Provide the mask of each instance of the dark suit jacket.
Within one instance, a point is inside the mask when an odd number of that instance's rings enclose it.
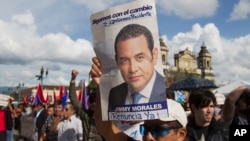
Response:
[[[44,124],[47,118],[47,112],[44,108],[39,115],[36,120],[36,128],[38,128],[38,137],[40,138],[42,131],[42,127]]]
[[[110,90],[109,99],[109,104],[108,109],[110,110],[111,107],[115,105],[116,106],[121,106],[125,105],[126,98],[128,93],[128,86],[125,82],[121,84],[115,87],[114,87]],[[163,81],[164,81],[163,77],[156,71],[156,79],[150,95],[149,102],[153,102],[164,101],[166,100],[166,96],[165,85]]]

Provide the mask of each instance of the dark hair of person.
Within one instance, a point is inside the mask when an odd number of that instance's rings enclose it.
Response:
[[[212,101],[215,106],[216,104],[216,99],[214,93],[212,92],[208,89],[203,88],[200,88],[196,89],[192,91],[191,92],[189,98],[189,102],[190,108],[193,104],[196,108],[200,108],[207,107]]]
[[[149,29],[144,26],[137,24],[130,24],[126,26],[121,29],[117,35],[115,41],[114,46],[116,55],[117,53],[117,46],[118,42],[123,41],[128,39],[137,37],[141,35],[144,35],[147,41],[148,47],[150,50],[151,51],[153,50],[154,46],[154,42],[152,34]]]
[[[57,100],[54,102],[54,106],[61,105],[62,105],[62,101],[61,100]]]
[[[241,95],[236,102],[236,106],[237,105],[241,102],[243,102],[239,100],[243,100],[247,105],[250,105],[250,90],[248,89],[247,89],[243,91]]]
[[[71,102],[67,102],[66,106],[67,105],[69,105],[71,110],[75,110],[73,104]]]
[[[175,100],[175,95],[172,88],[166,88],[166,96],[167,98]]]
[[[39,106],[44,107],[43,103],[39,102],[38,102],[36,106]]]
[[[54,108],[54,106],[55,105],[51,104],[47,107],[47,109],[52,108]]]

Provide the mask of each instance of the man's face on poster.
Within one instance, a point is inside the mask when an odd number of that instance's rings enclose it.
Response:
[[[147,41],[144,35],[141,35],[136,37],[127,39],[122,41],[117,42],[117,52],[116,56],[118,67],[124,80],[133,90],[133,91],[138,92],[142,90],[147,84],[150,80],[153,74],[155,69],[154,67],[157,61],[157,57],[158,53],[157,48],[155,48],[151,51],[148,47]]]

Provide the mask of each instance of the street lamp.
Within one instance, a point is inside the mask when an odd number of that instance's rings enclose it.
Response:
[[[16,92],[18,95],[18,103],[20,103],[21,99],[21,88],[24,87],[24,83],[19,83],[17,87],[16,86],[17,91]]]
[[[48,75],[48,68],[46,69],[45,74],[44,74],[44,69],[42,65],[41,70],[40,70],[40,75],[36,75],[35,77],[37,78],[37,80],[41,80],[41,87],[43,85],[43,80],[44,78],[47,78]],[[44,76],[44,75],[46,75]]]

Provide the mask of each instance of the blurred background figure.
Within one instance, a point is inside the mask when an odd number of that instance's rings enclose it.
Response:
[[[228,94],[226,98],[225,103],[223,107],[222,116],[222,120],[226,123],[230,125],[230,124],[237,125],[250,125],[250,90],[248,87],[244,86],[240,86]]]
[[[42,127],[44,124],[46,120],[48,115],[47,116],[47,112],[45,108],[44,107],[43,103],[38,103],[36,106],[36,108],[37,112],[34,120],[35,126],[35,131],[37,132],[37,136],[36,138],[35,136],[36,140],[40,139],[40,138],[42,134]]]
[[[96,128],[95,118],[94,114],[95,112],[94,108],[96,103],[96,92],[91,90],[90,91],[88,101],[88,108],[84,105],[81,104],[78,100],[76,96],[76,91],[75,84],[76,78],[78,74],[78,70],[72,70],[71,74],[71,78],[69,92],[69,98],[72,103],[73,106],[76,113],[81,120],[82,121],[83,133],[83,140],[90,141],[103,141],[103,139],[101,135],[98,132]]]
[[[5,141],[6,139],[6,119],[5,121],[6,117],[5,119],[6,113],[6,111],[3,106],[0,106],[0,139],[1,141]]]
[[[12,104],[13,98],[11,98],[8,100],[8,104],[6,108],[6,130],[7,128],[6,133],[6,141],[13,141],[14,124],[14,120],[16,116],[15,110],[14,109],[14,105]]]
[[[42,141],[46,139],[46,134],[49,130],[54,118],[53,114],[54,116],[54,106],[52,105],[48,105],[46,106],[47,114],[47,118],[43,126],[42,127],[42,134],[40,138],[38,139]]]
[[[217,91],[215,92],[215,96],[217,104],[215,107],[215,110],[214,115],[216,120],[220,120],[221,118],[222,109],[226,98],[227,97],[223,96],[225,95]]]
[[[75,115],[75,110],[72,104],[70,102],[66,104],[64,113],[63,118],[64,116],[63,120],[60,121],[57,127],[58,131],[58,140],[61,141],[83,141],[83,129],[81,120]]]

